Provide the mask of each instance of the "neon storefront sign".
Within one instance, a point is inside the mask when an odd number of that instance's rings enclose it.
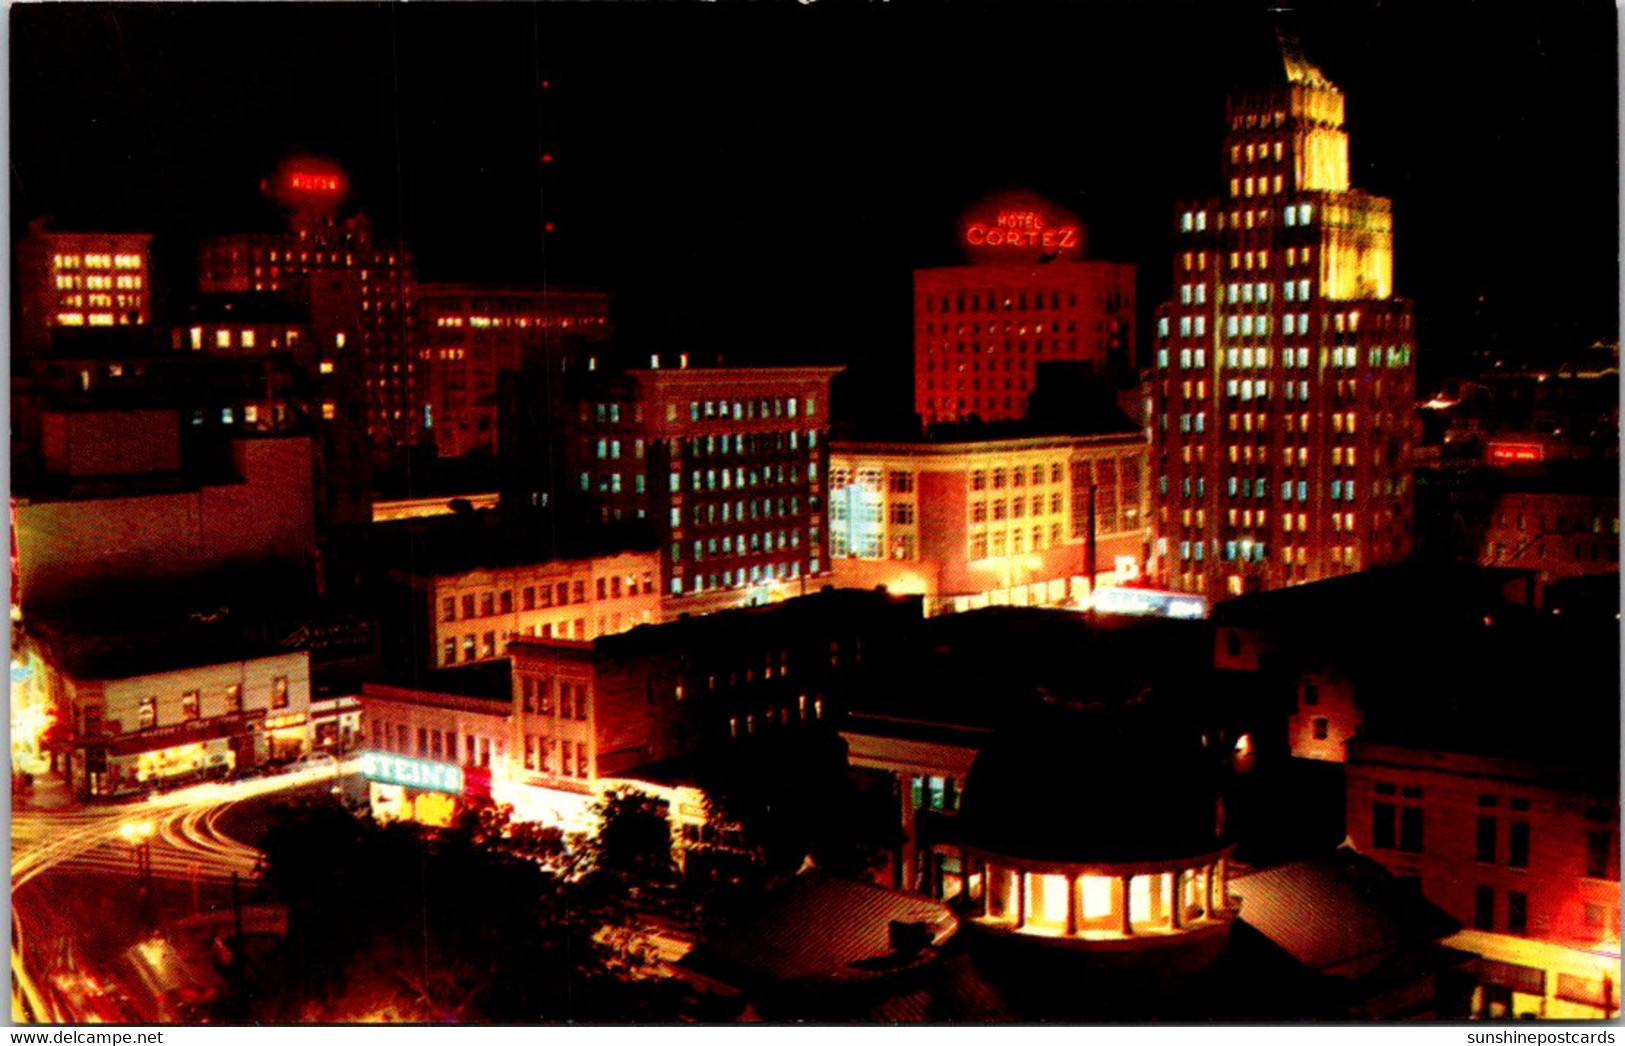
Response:
[[[456,795],[464,793],[464,778],[462,768],[458,765],[377,752],[365,752],[360,757],[362,776],[370,781]]]

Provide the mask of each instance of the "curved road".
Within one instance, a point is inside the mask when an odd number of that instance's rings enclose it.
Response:
[[[147,835],[151,879],[186,882],[196,889],[230,882],[234,872],[245,882],[258,878],[259,851],[225,835],[218,823],[229,808],[245,800],[318,783],[356,769],[347,764],[341,768],[312,768],[264,779],[202,784],[142,801],[114,806],[55,811],[16,811],[13,816],[12,1018],[16,1022],[76,1023],[106,1021],[154,1023],[163,1016],[138,992],[120,990],[119,979],[108,974],[91,952],[104,950],[122,936],[141,936],[133,925],[117,928],[100,921],[85,926],[84,914],[46,895],[44,877],[53,872],[104,878],[122,898],[139,879],[137,849],[126,836],[126,825],[140,825]],[[132,904],[113,902],[115,911],[130,921]]]

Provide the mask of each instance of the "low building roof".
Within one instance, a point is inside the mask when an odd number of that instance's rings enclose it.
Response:
[[[1414,949],[1430,949],[1462,926],[1374,861],[1350,849],[1339,849],[1331,853],[1229,879],[1230,891],[1243,899],[1240,918],[1304,966],[1319,973],[1347,979],[1367,978]]]
[[[873,980],[917,965],[921,955],[895,952],[890,938],[892,922],[925,924],[931,946],[941,946],[957,931],[958,922],[945,905],[929,898],[844,879],[811,868],[768,893],[756,910],[722,930],[693,958],[696,965],[714,964],[722,971],[759,986],[817,986]]]

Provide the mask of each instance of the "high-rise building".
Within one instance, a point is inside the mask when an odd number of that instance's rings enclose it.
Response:
[[[830,570],[823,499],[830,382],[839,367],[755,367],[751,368],[635,369],[611,377],[580,400],[569,458],[575,488],[569,494],[584,504],[593,526],[641,523],[661,549],[662,591],[688,611],[703,612],[794,594]]]
[[[1127,368],[1134,341],[1135,269],[1132,265],[1081,259],[1086,235],[1077,218],[1028,192],[998,195],[972,209],[962,221],[961,238],[969,264],[917,270],[914,275],[915,409],[925,427],[973,419],[991,421],[1020,419],[1025,415],[1040,363],[1078,361],[1103,371]]]
[[[1173,297],[1156,311],[1155,355],[1148,385],[1154,535],[1153,572],[1173,588],[1223,596],[1300,583],[1400,560],[1409,552],[1412,492],[1408,459],[1414,445],[1414,335],[1411,306],[1392,292],[1392,214],[1390,201],[1350,187],[1343,95],[1300,51],[1294,39],[1280,38],[1281,77],[1276,83],[1229,98],[1223,161],[1225,194],[1178,208]]]
[[[20,326],[18,347],[23,358],[34,358],[49,347],[52,329],[150,324],[152,299],[149,233],[53,232],[36,222],[17,250]]]
[[[546,288],[488,288],[459,284],[425,284],[417,293],[418,372],[422,377],[436,449],[441,457],[456,457],[476,452],[499,453],[499,374],[527,367],[551,368],[559,372],[586,369],[592,347],[609,335],[609,296],[603,292],[554,290]]]
[[[288,215],[284,232],[236,234],[208,239],[200,245],[199,290],[206,294],[279,294],[307,307],[315,337],[339,364],[359,354],[361,411],[370,441],[380,450],[424,442],[431,420],[423,390],[424,375],[412,353],[415,286],[411,254],[404,245],[377,237],[365,215],[340,215],[349,184],[341,169],[325,161],[303,158],[286,162],[264,188]]]

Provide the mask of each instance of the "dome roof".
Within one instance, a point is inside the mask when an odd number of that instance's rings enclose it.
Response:
[[[978,755],[966,781],[957,822],[960,841],[977,850],[1010,857],[1065,863],[1118,863],[1164,860],[1213,852],[1220,847],[1217,763],[1197,729],[1179,717],[1142,703],[1110,708],[1086,708],[1045,701],[1002,727]]]

